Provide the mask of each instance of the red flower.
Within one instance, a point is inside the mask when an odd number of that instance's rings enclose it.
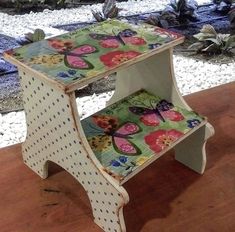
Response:
[[[146,144],[148,144],[150,148],[150,149],[157,153],[168,147],[179,138],[184,135],[183,134],[183,133],[174,129],[169,130],[165,130],[161,129],[163,130],[159,130],[152,132],[146,136],[144,137]]]
[[[48,42],[50,46],[60,51],[63,51],[71,49],[75,46],[74,45],[72,41],[66,40],[52,39],[48,39]]]
[[[105,54],[101,56],[100,55],[100,59],[104,64],[105,65],[109,67],[113,67],[117,65],[133,58],[137,56],[141,55],[141,53],[134,51],[114,51]]]

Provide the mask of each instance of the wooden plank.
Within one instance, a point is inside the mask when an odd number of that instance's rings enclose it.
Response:
[[[235,225],[235,133],[235,119],[234,115],[235,109],[235,82],[185,97],[187,101],[197,112],[208,116],[209,121],[215,128],[216,134],[207,142],[207,154],[208,160],[205,173],[201,176],[174,160],[173,153],[164,156],[137,175],[124,185],[130,195],[130,202],[124,209],[124,214],[127,227],[127,231],[135,231],[148,232],[165,231],[176,232],[181,231],[200,232],[209,231],[218,232],[223,231],[230,232],[234,231]],[[0,216],[0,227],[2,232],[15,231],[26,231],[63,232],[61,231],[97,232],[102,231],[92,220],[92,214],[86,193],[73,177],[53,164],[50,169],[50,177],[45,180],[41,179],[22,163],[20,144],[0,150],[1,173],[0,178],[0,197],[1,201]]]
[[[116,179],[121,185],[130,179],[167,152],[174,147],[181,144],[184,146],[186,140],[192,141],[192,144],[197,144],[199,150],[202,149],[199,138],[199,145],[196,139],[190,139],[190,137],[196,134],[201,134],[203,138],[205,133],[201,131],[207,123],[207,119],[190,110],[174,105],[166,100],[157,95],[158,93],[153,94],[143,89],[130,95],[84,119],[81,122],[84,132],[94,153],[106,172]],[[152,143],[147,142],[146,138],[153,138],[155,131],[160,132],[159,141],[159,148],[152,149]],[[162,118],[157,116],[149,118],[144,116],[143,110],[149,109],[148,116],[157,113],[158,108]],[[194,127],[188,122],[192,120],[197,122]],[[161,137],[168,138],[168,144],[164,144],[165,140],[161,140]],[[166,103],[169,109],[164,111],[160,107],[166,107]],[[168,135],[168,132],[174,134],[174,136]],[[114,123],[109,123],[111,119]],[[121,137],[124,135],[129,135],[126,137]],[[188,156],[188,152],[184,153]]]
[[[46,40],[41,41],[19,48],[4,53],[4,58],[15,65],[19,68],[28,70],[39,78],[44,79],[48,82],[63,89],[66,92],[71,92],[75,90],[115,72],[139,62],[145,59],[177,45],[183,42],[184,37],[175,33],[156,27],[151,26],[147,24],[139,27],[135,26],[116,20],[109,20],[104,22],[97,24],[62,35]],[[104,34],[113,37],[114,44],[110,44],[99,34]],[[134,35],[128,36],[120,36],[119,33],[128,31]],[[132,38],[132,42],[124,42],[124,40],[130,38]],[[79,53],[81,53],[79,58]]]

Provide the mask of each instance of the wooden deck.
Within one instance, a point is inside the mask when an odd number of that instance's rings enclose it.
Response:
[[[201,176],[174,160],[173,151],[162,157],[124,185],[130,195],[131,200],[124,210],[128,232],[180,232],[184,231],[191,232],[235,232],[235,99],[235,82],[185,97],[193,109],[202,114],[208,116],[210,122],[215,128],[216,133],[209,141],[207,145],[207,155],[208,159],[205,174]],[[0,175],[0,232],[101,232],[100,228],[93,223],[90,205],[87,196],[79,183],[71,176],[59,167],[52,164],[50,168],[50,177],[44,181],[23,164],[21,156],[21,145],[17,144],[0,150],[0,162],[1,166]]]

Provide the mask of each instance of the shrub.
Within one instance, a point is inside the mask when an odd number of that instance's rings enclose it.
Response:
[[[93,11],[92,9],[92,13],[95,19],[99,22],[103,21],[109,18],[116,18],[118,15],[120,10],[116,5],[116,1],[114,0],[105,0],[105,1],[102,7],[102,12],[98,11]]]
[[[167,5],[167,6],[161,13],[161,14],[150,15],[150,16],[146,21],[147,23],[158,26],[166,28],[170,25],[179,25],[183,23],[187,23],[190,21],[197,21],[198,15],[196,14],[196,10],[198,7],[197,2],[193,0],[171,0],[171,3]]]
[[[235,35],[217,33],[214,28],[214,27],[208,24],[203,26],[199,33],[193,36],[199,41],[189,46],[189,49],[194,50],[198,52],[201,52],[209,54],[218,54],[222,53],[227,54],[235,54]]]
[[[233,1],[234,0],[213,0],[214,6],[214,10],[219,12],[222,13],[227,14],[231,8]]]

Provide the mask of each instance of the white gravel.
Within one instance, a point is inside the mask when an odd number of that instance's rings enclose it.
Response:
[[[233,81],[235,81],[235,67],[234,62],[222,64],[211,63],[204,60],[196,60],[191,58],[175,55],[174,58],[174,65],[177,83],[180,90],[183,95],[189,94],[195,92]],[[0,32],[14,37],[21,35],[28,31],[30,29],[37,27],[50,27],[54,25],[81,22],[85,22],[93,20],[90,10],[90,8],[95,9],[101,8],[101,4],[89,6],[84,6],[78,9],[58,10],[54,11],[46,10],[40,13],[33,13],[22,15],[11,16],[0,12]],[[26,124],[24,111],[19,112],[13,112],[6,114],[0,114],[0,148],[17,143],[23,142],[26,134]],[[127,2],[118,3],[118,6],[124,10],[120,11],[122,15],[128,15],[143,12],[149,12],[162,9],[169,1],[165,0],[159,1],[145,0],[139,1],[130,0]],[[107,93],[80,98],[78,108],[79,112],[82,117],[85,117],[104,107],[106,101],[112,96],[112,91]],[[211,0],[200,0],[199,4],[207,3]]]

